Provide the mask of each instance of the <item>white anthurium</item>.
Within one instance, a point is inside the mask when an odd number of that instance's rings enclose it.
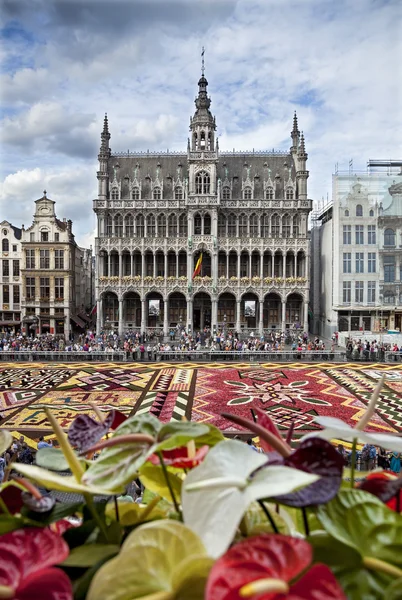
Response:
[[[250,503],[259,499],[290,493],[300,488],[315,482],[319,477],[302,471],[282,466],[268,466],[258,471],[251,477],[252,473],[267,463],[267,458],[240,441],[230,440],[221,442],[210,450],[202,464],[191,471],[187,476],[182,489],[182,505],[185,524],[197,534],[203,542],[209,555],[216,558],[226,551],[233,539],[242,518]]]
[[[373,392],[366,411],[354,428],[338,418],[324,416],[315,418],[315,422],[322,426],[324,429],[316,432],[310,433],[301,438],[300,442],[312,437],[319,437],[327,440],[338,439],[350,442],[358,441],[380,447],[391,451],[402,452],[402,438],[389,434],[365,432],[364,429],[368,424],[375,411],[375,407],[378,401],[385,378],[383,375]]]

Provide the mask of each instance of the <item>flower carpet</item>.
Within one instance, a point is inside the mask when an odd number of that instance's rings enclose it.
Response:
[[[251,409],[259,407],[272,417],[280,429],[286,430],[293,421],[295,437],[299,437],[318,428],[314,421],[316,416],[340,417],[352,426],[358,421],[379,378],[385,373],[386,379],[375,415],[368,426],[369,431],[402,433],[402,369],[400,365],[378,364],[319,364],[195,363],[110,363],[58,363],[5,363],[0,366],[0,427],[23,433],[33,439],[50,432],[44,409],[49,406],[63,428],[67,429],[77,414],[87,413],[94,417],[93,402],[105,413],[114,408],[128,416],[150,413],[165,422],[184,419],[211,424],[232,436],[242,429],[220,417],[222,412],[230,412],[247,418],[251,418]]]

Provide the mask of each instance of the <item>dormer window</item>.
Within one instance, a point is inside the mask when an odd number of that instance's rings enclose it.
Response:
[[[41,231],[41,242],[48,242],[49,240],[49,235],[48,231]]]
[[[372,217],[374,216],[374,211],[371,209],[369,212],[369,216]]]
[[[134,187],[132,191],[132,199],[135,200],[139,200],[140,198],[140,191],[138,187]]]
[[[244,199],[247,200],[251,200],[252,198],[252,189],[250,187],[246,187],[244,190]]]
[[[182,200],[183,196],[183,191],[181,187],[176,187],[175,190],[175,200]]]
[[[111,195],[111,199],[114,200],[118,200],[119,198],[119,193],[117,188],[114,188],[112,191]]]
[[[230,198],[230,190],[229,186],[224,186],[222,190],[222,199],[225,200],[229,200]]]
[[[2,241],[2,251],[5,252],[9,252],[9,240],[5,238]]]
[[[159,187],[155,187],[153,191],[153,199],[158,200],[162,199],[161,198],[161,189]]]
[[[266,190],[265,194],[265,198],[268,200],[273,200],[274,196],[274,192],[272,187],[268,187]]]
[[[286,199],[289,200],[293,200],[294,196],[293,189],[289,188],[286,191]]]
[[[362,217],[363,215],[363,209],[362,205],[358,204],[357,206],[356,204],[356,216],[358,217]]]
[[[344,215],[345,213],[345,217],[349,217],[349,211],[350,210],[346,209]]]
[[[209,194],[210,192],[210,177],[208,173],[204,171],[201,171],[197,173],[195,180],[196,194]]]

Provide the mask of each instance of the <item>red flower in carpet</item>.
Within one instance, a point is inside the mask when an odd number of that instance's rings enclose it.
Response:
[[[397,512],[401,512],[402,502],[402,478],[395,476],[392,472],[384,471],[383,472],[373,473],[369,474],[363,481],[359,483],[356,487],[374,495],[387,505],[388,507]]]
[[[253,600],[319,600],[347,600],[333,573],[325,564],[315,564],[294,583],[290,583],[310,566],[312,559],[312,548],[305,540],[277,534],[265,534],[255,537],[249,538],[235,545],[214,564],[208,577],[205,600],[238,600],[243,597]]]
[[[18,600],[31,600],[36,597],[45,600],[73,600],[73,595],[71,583],[67,575],[60,569],[54,568],[53,565],[62,562],[69,554],[68,544],[58,535],[48,529],[27,528],[14,531],[0,536],[0,597]]]
[[[197,450],[193,449],[191,443],[185,446],[171,450],[166,450],[162,451],[162,454],[165,465],[174,467],[175,468],[190,469],[199,465],[204,459],[210,448],[208,445],[204,445]],[[160,465],[160,460],[158,455],[154,454],[148,459],[153,465]]]

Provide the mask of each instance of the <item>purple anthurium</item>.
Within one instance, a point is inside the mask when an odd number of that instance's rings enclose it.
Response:
[[[72,446],[75,446],[80,452],[84,452],[107,434],[113,423],[115,418],[114,410],[111,410],[106,416],[103,421],[98,421],[94,419],[87,414],[83,414],[76,416],[69,429],[68,434],[68,439]]]
[[[273,431],[274,424],[271,424],[269,430],[261,425],[250,420],[223,412],[223,417],[248,429],[260,437],[262,445],[276,451],[266,454],[270,464],[280,464],[320,476],[319,480],[295,492],[273,498],[276,502],[299,508],[314,506],[326,503],[336,496],[342,481],[342,475],[344,463],[344,459],[328,441],[317,438],[311,438],[302,442],[298,449],[293,452],[290,446]]]

